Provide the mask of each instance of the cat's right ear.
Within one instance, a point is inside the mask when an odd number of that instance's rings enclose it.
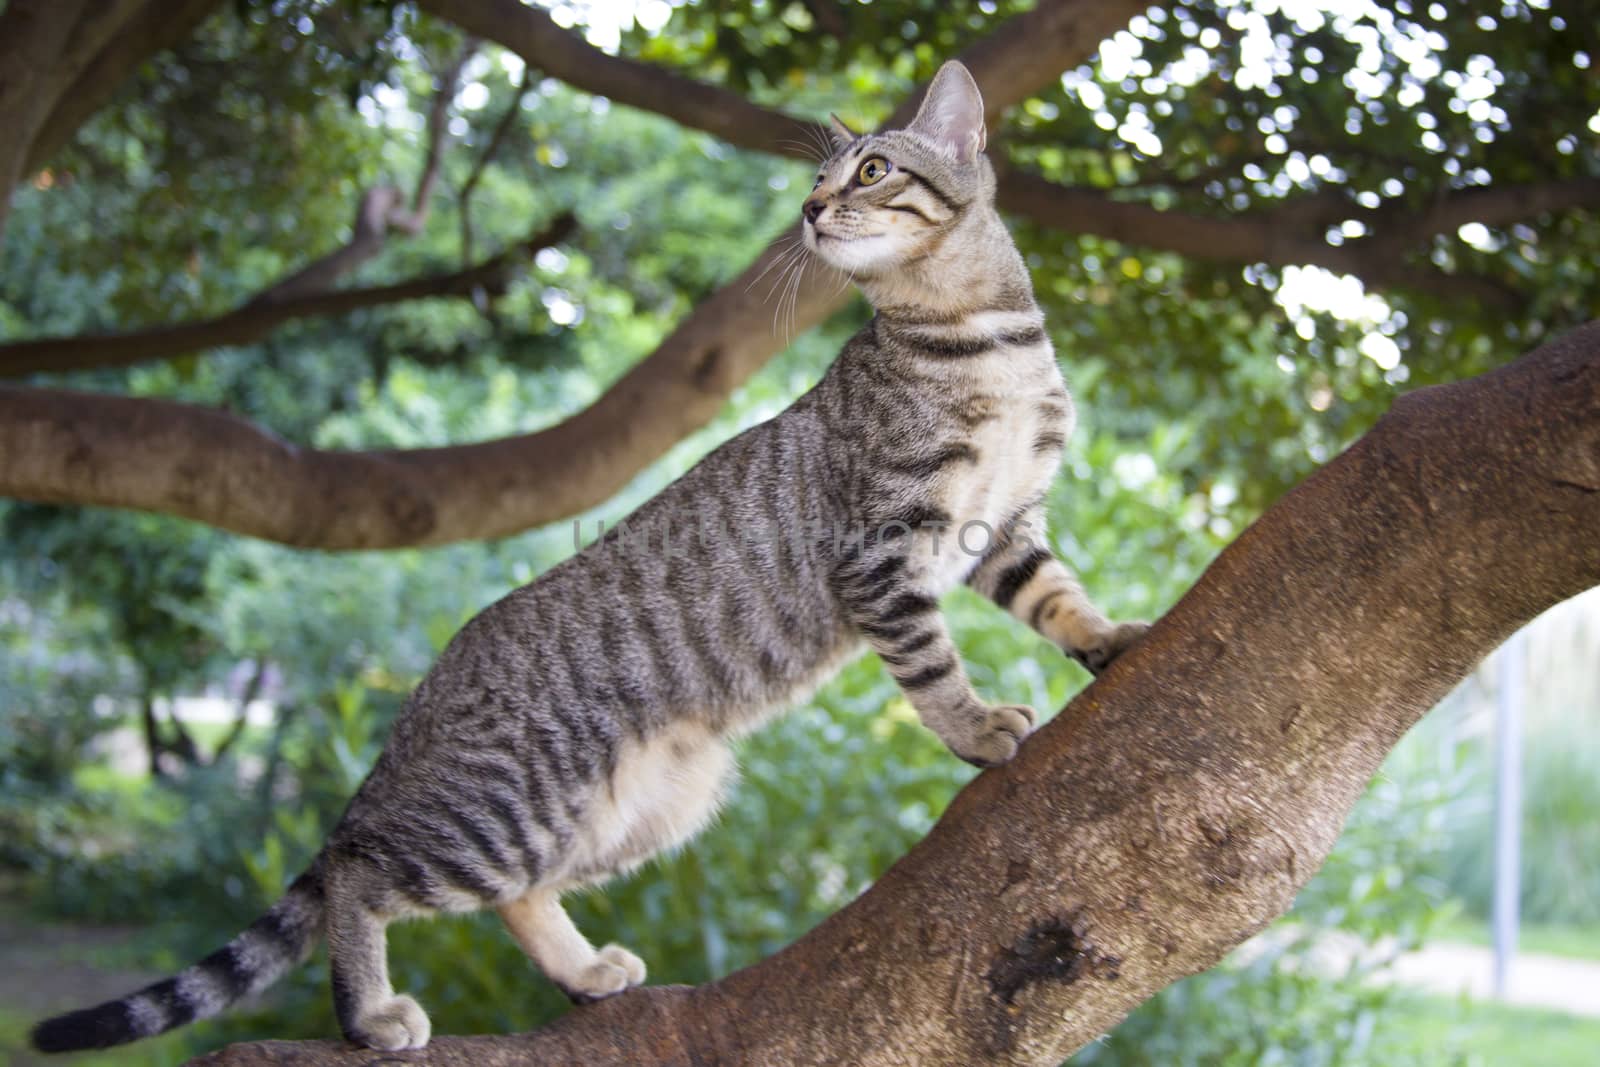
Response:
[[[975,81],[965,66],[953,59],[942,66],[930,84],[916,117],[907,129],[922,135],[946,152],[963,162],[974,162],[986,145],[986,134],[983,102]]]
[[[860,137],[859,133],[850,128],[837,114],[830,113],[830,128],[833,141],[836,149],[842,149],[847,147]]]

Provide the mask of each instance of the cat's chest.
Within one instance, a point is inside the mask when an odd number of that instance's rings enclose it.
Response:
[[[939,490],[938,508],[948,515],[957,534],[959,551],[936,567],[943,584],[961,581],[982,556],[981,547],[1024,509],[1042,499],[1059,469],[1062,449],[1075,421],[1072,403],[1052,358],[1046,363],[994,380],[965,400],[960,436],[971,460],[952,468]]]

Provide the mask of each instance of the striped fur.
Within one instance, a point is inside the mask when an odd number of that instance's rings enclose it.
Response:
[[[621,946],[591,947],[562,911],[561,893],[602,882],[687,839],[712,817],[734,769],[726,741],[798,700],[866,645],[876,652],[929,727],[961,758],[986,766],[1009,760],[1036,718],[1029,707],[987,705],[972,689],[938,608],[939,595],[966,581],[1097,671],[1139,635],[1139,625],[1110,625],[1049,550],[1039,507],[1075,418],[1022,263],[992,206],[994,174],[982,155],[981,100],[963,67],[944,68],[909,129],[843,140],[807,205],[806,243],[827,263],[853,272],[878,313],[847,345],[821,382],[779,417],[736,436],[597,542],[466,624],[406,704],[380,757],[312,867],[275,909],[221,953],[143,994],[43,1023],[34,1035],[41,1048],[64,1049],[119,1043],[210,1013],[271,980],[325,933],[338,1019],[350,1040],[385,1050],[425,1045],[431,1028],[421,1007],[389,986],[383,928],[400,917],[495,907],[522,948],[576,1001],[613,995],[643,981],[644,964]],[[889,173],[869,186],[855,182],[865,158],[882,159]]]

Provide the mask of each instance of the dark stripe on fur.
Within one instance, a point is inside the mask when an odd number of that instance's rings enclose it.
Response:
[[[1047,549],[1035,548],[1022,560],[1003,571],[997,580],[993,599],[1000,607],[1008,609],[1018,593],[1034,577],[1041,565],[1050,560],[1053,556]]]
[[[976,449],[966,442],[947,446],[933,453],[911,460],[889,465],[888,469],[898,473],[921,479],[934,477],[950,466],[962,462],[968,462],[975,465],[979,462],[980,456]]]
[[[947,209],[953,213],[958,213],[963,209],[963,205],[956,201],[921,174],[901,166],[900,171],[908,177],[916,181]]]
[[[911,214],[922,219],[931,224],[936,224],[936,221],[930,217],[923,211],[912,205],[892,204],[883,205],[889,210]]]
[[[955,670],[956,662],[952,655],[937,663],[909,676],[896,678],[904,689],[915,689],[926,688],[939,682]]]
[[[877,623],[896,622],[933,611],[937,608],[937,603],[932,597],[918,593],[905,593],[898,597],[877,614]]]
[[[1066,445],[1066,439],[1064,435],[1055,431],[1042,431],[1035,438],[1033,444],[1033,451],[1037,454],[1044,454],[1061,450]]]
[[[965,339],[954,340],[935,338],[920,334],[907,336],[906,340],[921,353],[941,358],[969,358],[988,353],[1000,347],[1015,347],[1036,345],[1042,342],[1046,336],[1042,327],[1034,327]]]

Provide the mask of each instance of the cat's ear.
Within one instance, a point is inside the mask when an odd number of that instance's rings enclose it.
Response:
[[[983,102],[977,85],[964,65],[952,60],[942,66],[930,84],[916,117],[908,128],[925,137],[962,162],[973,162],[986,145]]]
[[[850,128],[837,114],[830,113],[830,126],[832,138],[836,148],[841,149],[847,147],[862,135]]]

